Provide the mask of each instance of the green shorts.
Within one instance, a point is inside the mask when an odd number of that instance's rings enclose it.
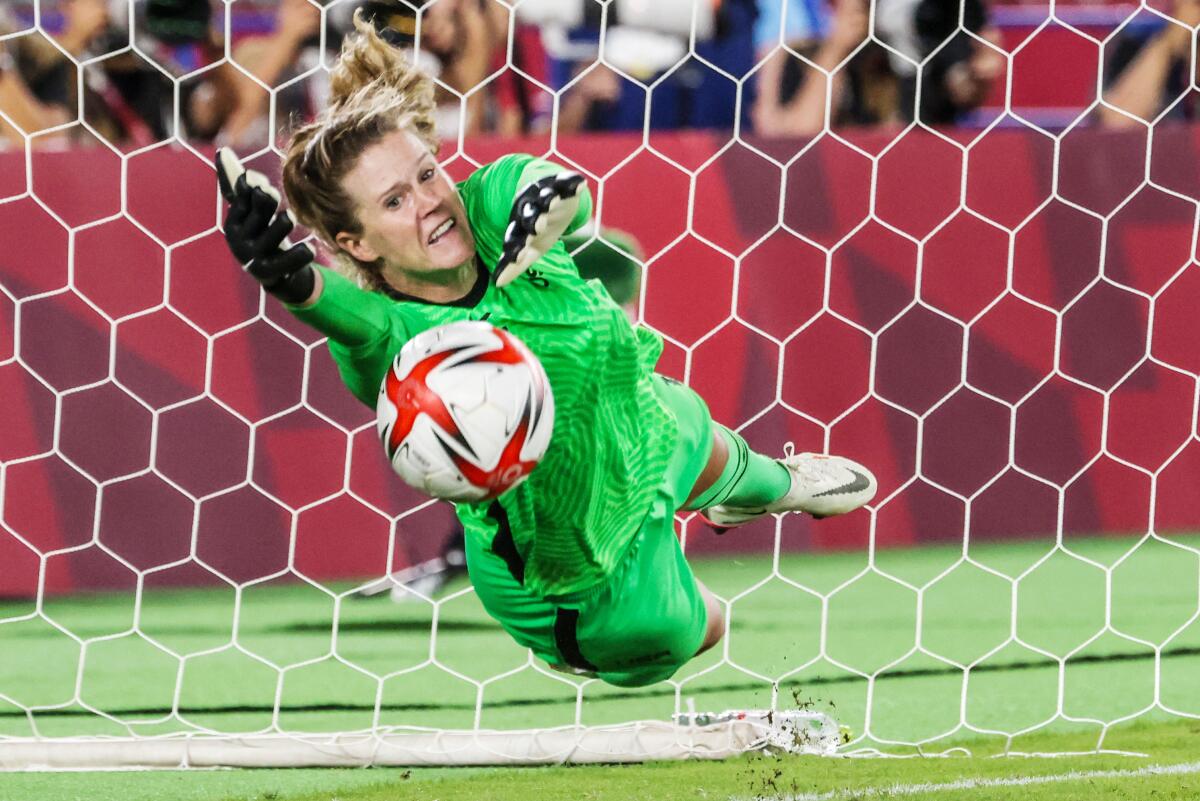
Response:
[[[656,391],[679,421],[680,440],[649,511],[622,559],[607,580],[582,593],[550,599],[537,596],[520,583],[511,564],[513,554],[502,556],[475,537],[467,537],[466,555],[469,574],[481,603],[515,640],[546,662],[620,686],[643,686],[670,678],[702,645],[707,625],[707,611],[695,578],[686,561],[674,529],[674,512],[682,507],[709,458],[712,445],[712,422],[705,402],[688,387],[654,375]]]

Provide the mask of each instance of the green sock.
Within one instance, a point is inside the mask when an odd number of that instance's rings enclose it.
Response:
[[[716,429],[724,439],[728,448],[729,456],[722,473],[714,483],[688,506],[688,510],[699,510],[722,504],[744,508],[764,506],[781,498],[791,488],[791,473],[775,460],[752,451],[741,436],[717,423]]]

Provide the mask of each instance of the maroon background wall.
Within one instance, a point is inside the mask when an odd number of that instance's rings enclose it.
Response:
[[[1031,130],[994,130],[964,151],[924,131],[877,133],[852,138],[857,147],[880,156],[874,198],[871,159],[832,138],[805,142],[733,143],[718,133],[653,134],[649,150],[635,136],[561,139],[561,156],[606,179],[597,200],[602,223],[635,233],[646,251],[645,321],[670,337],[661,371],[687,380],[707,398],[717,420],[740,427],[755,448],[777,454],[783,442],[844,453],[870,464],[882,483],[874,537],[879,547],[943,540],[1055,537],[1061,507],[1063,534],[1200,530],[1200,445],[1194,427],[1200,355],[1200,270],[1195,258],[1198,129],[1163,125],[1152,135],[1081,130],[1063,138],[1054,200],[1054,140]],[[316,579],[373,575],[424,556],[434,552],[452,521],[448,506],[427,504],[390,474],[373,437],[373,414],[344,392],[325,348],[239,272],[215,227],[219,208],[211,168],[194,154],[166,146],[128,160],[124,202],[120,159],[102,150],[34,154],[29,188],[22,154],[0,154],[0,201],[0,236],[0,397],[3,401],[0,596],[85,588],[133,588],[140,569],[148,586],[259,578],[291,567]],[[793,516],[784,523],[786,549],[866,547],[872,518],[859,512],[817,524]],[[760,549],[774,543],[769,522],[720,539],[693,522],[687,529],[689,551]],[[469,157],[483,162],[516,148],[544,153],[547,142],[475,141],[466,146]],[[1170,193],[1143,184],[1148,143],[1150,178]],[[471,168],[461,157],[449,166],[458,178]],[[689,229],[690,170],[696,175]],[[791,165],[782,170],[753,147]]]

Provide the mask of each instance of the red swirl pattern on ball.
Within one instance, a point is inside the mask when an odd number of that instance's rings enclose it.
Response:
[[[505,330],[493,328],[501,347],[471,357],[459,363],[485,363],[528,366],[532,382],[516,427],[508,438],[496,465],[490,470],[480,468],[446,440],[450,438],[473,458],[478,457],[443,400],[428,384],[428,376],[449,359],[469,348],[463,347],[432,354],[417,362],[403,379],[390,369],[385,384],[385,393],[397,412],[397,418],[385,440],[390,459],[411,432],[420,415],[425,414],[436,424],[435,434],[442,449],[470,484],[488,491],[486,499],[498,497],[525,477],[537,464],[537,460],[522,460],[520,456],[531,431],[540,419],[544,408],[545,378],[533,355],[523,343]]]
[[[393,369],[388,372],[385,390],[387,396],[397,412],[397,419],[392,427],[386,443],[389,459],[393,456],[402,443],[411,433],[415,422],[422,413],[429,416],[439,428],[470,452],[475,454],[442,399],[427,383],[427,378],[430,373],[449,358],[461,352],[464,347],[429,355],[417,363],[402,380]]]

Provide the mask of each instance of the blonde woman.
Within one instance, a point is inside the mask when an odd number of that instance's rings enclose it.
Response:
[[[285,243],[293,223],[261,176],[245,173],[227,150],[218,154],[218,177],[230,207],[224,230],[231,249],[246,270],[302,320],[326,335],[345,384],[356,397],[373,408],[382,378],[403,343],[422,330],[461,319],[485,319],[518,335],[542,361],[557,401],[555,431],[548,452],[528,480],[495,501],[456,506],[465,531],[468,572],[482,603],[516,641],[558,670],[597,677],[618,686],[640,686],[669,678],[690,658],[719,642],[725,627],[721,604],[695,579],[674,534],[673,517],[678,509],[702,509],[712,523],[727,529],[774,512],[795,511],[824,516],[852,511],[873,498],[877,484],[868,469],[843,458],[796,453],[778,461],[753,453],[738,435],[711,421],[705,402],[689,389],[653,372],[663,345],[657,334],[632,324],[597,281],[582,280],[560,239],[588,221],[592,201],[581,176],[531,156],[512,154],[483,167],[456,187],[438,164],[432,83],[356,17],[356,32],[347,38],[332,77],[332,106],[314,122],[296,132],[286,155],[282,181],[293,214],[337,254],[338,270],[314,264],[310,248]]]

